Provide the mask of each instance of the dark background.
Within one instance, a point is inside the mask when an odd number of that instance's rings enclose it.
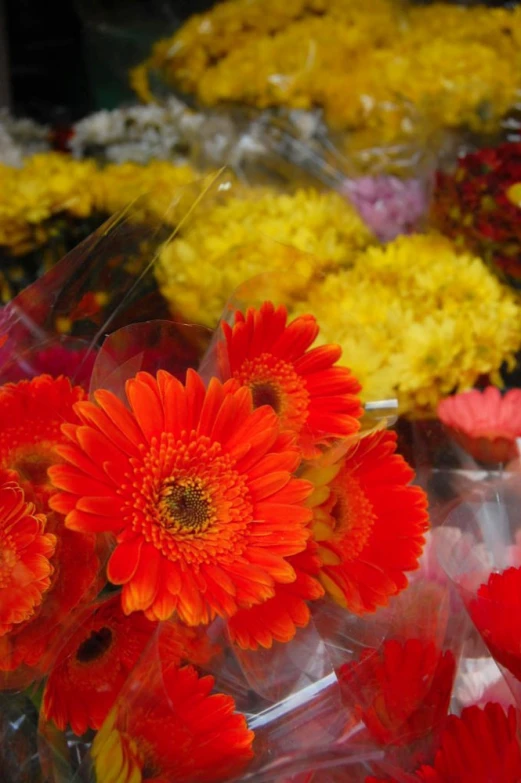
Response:
[[[213,3],[206,0],[76,0],[0,0],[4,12],[7,41],[8,74],[11,109],[18,116],[30,116],[42,122],[71,122],[97,108],[111,108],[123,102],[132,100],[132,94],[125,86],[128,67],[145,57],[153,41],[174,31],[181,22],[192,14],[210,7]]]
[[[190,15],[214,5],[212,0],[0,0],[0,31],[2,12],[5,18],[4,33],[7,38],[7,53],[0,37],[0,80],[2,72],[2,58],[8,60],[8,77],[0,86],[0,106],[6,94],[10,95],[11,110],[18,116],[30,116],[44,123],[69,123],[96,109],[111,108],[135,100],[128,86],[128,68],[145,58],[154,40],[169,35]],[[488,5],[504,5],[500,0],[489,0]]]

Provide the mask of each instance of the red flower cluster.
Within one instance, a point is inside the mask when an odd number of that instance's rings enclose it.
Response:
[[[337,365],[341,350],[336,346],[313,347],[319,328],[312,315],[289,321],[286,309],[269,303],[235,314],[234,324],[224,327],[218,355],[221,375],[207,384],[191,369],[183,382],[162,369],[155,376],[141,371],[126,383],[124,400],[102,388],[89,400],[63,376],[44,375],[0,387],[0,539],[0,668],[5,674],[5,686],[23,685],[43,674],[42,719],[78,735],[97,730],[91,756],[99,781],[224,781],[239,773],[252,755],[253,735],[231,696],[214,692],[215,679],[200,672],[220,650],[206,627],[219,617],[232,643],[246,651],[288,642],[311,620],[310,603],[327,595],[357,615],[375,611],[408,585],[406,573],[417,568],[428,523],[425,494],[410,484],[414,474],[396,451],[396,436],[382,431],[360,435],[359,385],[348,369]],[[422,733],[425,721],[445,710],[452,663],[435,649],[397,651],[390,642],[374,660],[368,687],[384,691],[384,712],[367,698],[363,715],[370,732],[386,741],[405,725],[413,738]],[[400,706],[396,692],[397,657],[406,652],[408,672],[416,684]],[[107,580],[119,590],[99,596]]]
[[[451,173],[438,173],[432,211],[432,222],[441,232],[454,239],[496,267],[509,282],[517,285],[521,283],[521,158],[521,143],[506,143],[493,149],[483,149],[467,155],[459,160],[455,171]]]
[[[475,706],[464,709],[460,717],[449,716],[445,730],[441,738],[441,742],[432,765],[424,765],[413,775],[399,775],[401,777],[381,779],[370,777],[366,779],[366,783],[398,783],[402,781],[413,783],[517,783],[521,778],[521,747],[519,742],[516,711],[512,706],[506,713],[499,704],[488,703],[483,710]]]

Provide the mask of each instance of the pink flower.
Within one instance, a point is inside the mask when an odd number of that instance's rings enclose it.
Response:
[[[505,463],[515,458],[519,453],[516,440],[521,437],[521,388],[508,391],[503,397],[496,387],[489,386],[484,391],[472,390],[445,399],[438,405],[438,416],[457,442],[478,461],[486,463]]]
[[[362,218],[381,241],[390,241],[400,234],[413,232],[417,229],[428,208],[428,202],[425,182],[419,179],[403,180],[393,176],[380,175],[372,177],[367,176],[345,181],[342,186],[341,191],[358,210]]]

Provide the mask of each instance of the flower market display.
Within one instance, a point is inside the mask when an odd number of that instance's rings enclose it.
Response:
[[[57,125],[0,115],[0,783],[521,783],[521,353],[519,108],[521,9],[380,0],[225,0],[179,25],[130,75],[143,104],[101,109],[73,123],[66,111]]]
[[[435,125],[449,128],[465,126],[478,131],[496,130],[504,116],[516,105],[521,79],[519,45],[521,15],[518,8],[509,9],[469,8],[440,3],[417,7],[388,0],[298,0],[282,7],[275,1],[226,0],[205,13],[192,16],[171,38],[158,41],[147,60],[131,72],[131,83],[142,101],[154,101],[149,74],[158,74],[167,85],[185,94],[194,95],[203,106],[232,103],[263,109],[269,107],[322,108],[329,127],[337,129],[379,128],[380,138],[393,138],[404,119],[399,97],[421,108]]]
[[[274,222],[267,210],[261,223],[246,200],[232,200],[207,211],[203,220],[196,220],[161,254],[156,272],[162,292],[175,312],[183,312],[194,321],[214,326],[229,294],[242,280],[271,268],[285,270],[281,283],[290,312],[299,313],[309,309],[321,320],[321,339],[341,345],[363,387],[363,401],[397,398],[402,413],[424,414],[435,411],[438,400],[458,389],[471,388],[482,375],[497,381],[503,364],[514,365],[516,352],[521,349],[521,307],[516,297],[496,279],[481,259],[459,250],[447,239],[436,234],[400,237],[383,247],[370,242],[356,223],[337,222],[337,230],[332,224],[331,200],[321,197],[326,221],[319,224],[317,205],[309,200],[310,217],[300,220],[292,236]],[[293,221],[298,202],[282,196]],[[267,197],[256,205],[276,209],[274,198]],[[267,239],[268,233],[294,245],[290,248]],[[287,232],[293,228],[288,214],[283,225]],[[252,239],[252,228],[259,232],[260,240]]]
[[[521,753],[517,730],[519,624],[504,625],[521,560],[513,497],[521,497],[521,475],[515,461],[517,429],[509,423],[520,391],[487,390],[482,406],[447,400],[439,406],[448,448],[460,449],[455,476],[472,476],[454,503],[426,492],[403,456],[390,420],[373,415],[371,404],[397,394],[400,405],[434,408],[439,397],[497,371],[521,344],[519,304],[479,259],[457,252],[448,239],[433,235],[402,237],[389,244],[349,247],[352,262],[343,264],[353,232],[315,232],[325,243],[303,288],[298,281],[311,253],[284,244],[286,267],[274,268],[239,284],[235,280],[213,329],[158,318],[145,278],[160,274],[152,264],[137,281],[118,275],[115,265],[103,288],[110,304],[102,313],[83,304],[98,295],[107,260],[133,253],[131,228],[143,213],[137,201],[4,307],[0,316],[0,479],[2,553],[0,617],[1,761],[9,780],[104,783],[249,781],[283,783],[404,780],[518,781]],[[412,342],[421,299],[432,317],[438,301],[441,319],[470,319],[474,303],[476,327],[486,321],[478,306],[497,307],[491,327],[458,345],[456,329],[417,322],[428,349],[416,366],[423,387],[408,393],[405,359],[399,359],[404,387],[360,384],[359,357],[374,358],[380,309],[405,346]],[[195,247],[197,216],[205,219],[210,253],[212,221],[226,225],[224,208],[237,209],[232,199],[222,201],[223,174],[209,190],[203,182],[193,203],[183,202],[179,234],[164,234],[149,226],[146,241],[159,269],[181,242]],[[237,246],[223,235],[212,266],[223,269],[225,256],[235,263]],[[55,324],[81,310],[81,332],[67,338]],[[244,229],[259,257],[278,246],[272,239],[255,243],[249,224]],[[342,295],[346,330],[336,314],[333,289]],[[178,268],[191,269],[193,258],[180,254]],[[251,193],[240,202],[248,216],[254,202]],[[479,361],[471,346],[485,346],[485,333],[490,341]],[[8,737],[16,738],[16,756],[8,748]],[[492,520],[498,522],[493,539],[487,531]],[[258,194],[268,218],[266,194]],[[485,440],[486,481],[481,465]],[[472,750],[478,734],[481,757]],[[451,365],[441,362],[451,348]]]

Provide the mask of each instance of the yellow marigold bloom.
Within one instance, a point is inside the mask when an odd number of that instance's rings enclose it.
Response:
[[[371,247],[359,255],[353,267],[330,275],[310,288],[307,301],[294,308],[296,312],[313,312],[321,326],[320,339],[323,343],[336,342],[342,346],[344,359],[363,386],[362,396],[365,401],[398,397],[401,412],[420,413],[433,411],[439,399],[454,391],[471,387],[480,375],[487,374],[497,383],[502,362],[512,363],[521,345],[521,305],[515,295],[499,282],[480,259],[458,251],[450,241],[437,235],[401,236],[384,247]]]
[[[439,3],[426,7],[405,7],[391,0],[292,0],[282,4],[276,0],[227,0],[204,14],[193,16],[172,38],[157,42],[148,60],[132,72],[132,83],[142,99],[151,100],[148,72],[156,70],[169,85],[195,95],[205,104],[234,101],[258,107],[285,106],[296,108],[323,107],[329,124],[338,129],[383,126],[396,120],[387,107],[405,99],[417,103],[435,125],[468,126],[477,130],[495,129],[501,117],[514,105],[521,80],[521,9],[465,8]]]
[[[162,293],[170,303],[174,312],[179,312],[189,319],[214,327],[228,299],[239,285],[250,278],[272,269],[284,269],[284,283],[287,289],[305,286],[316,274],[348,263],[357,252],[376,241],[353,207],[336,193],[321,193],[312,189],[300,190],[293,194],[283,194],[260,188],[245,188],[224,202],[208,207],[181,231],[178,238],[163,251],[156,268],[156,274]]]

